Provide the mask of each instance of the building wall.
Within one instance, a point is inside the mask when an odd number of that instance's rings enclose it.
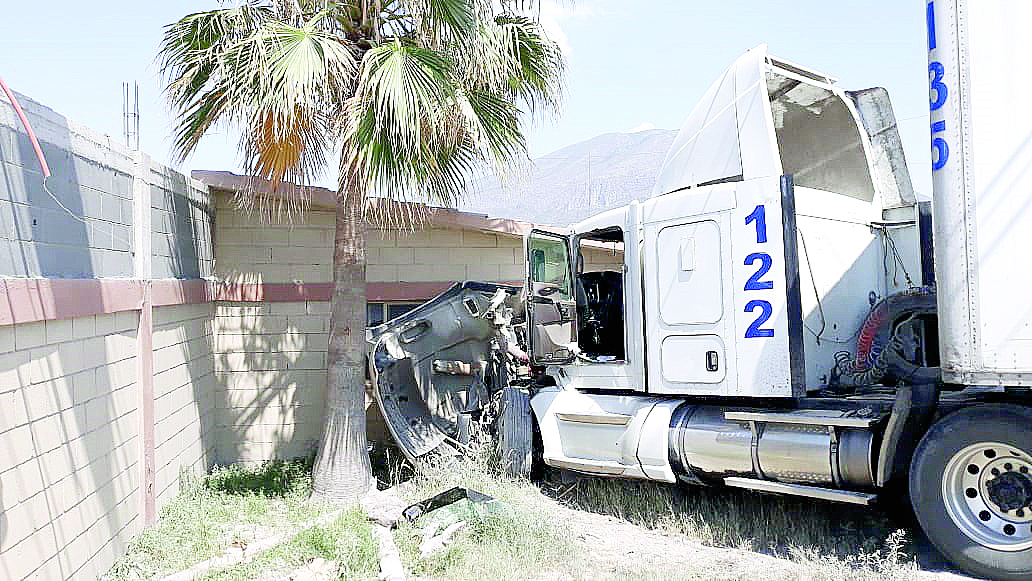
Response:
[[[91,578],[106,570],[123,551],[132,535],[138,531],[139,429],[136,353],[137,318],[134,312],[112,314],[0,327],[0,413],[0,575],[4,579],[20,579],[32,573],[39,579]]]
[[[19,96],[19,101],[36,133],[52,174],[44,186],[42,171],[30,141],[10,103],[0,94],[0,272],[13,276],[77,278],[132,275],[132,154],[120,144],[70,121],[32,100]]]
[[[171,278],[182,279],[210,278],[213,274],[213,262],[212,231],[214,219],[214,207],[212,198],[207,187],[174,171],[144,159],[144,167],[140,167],[139,174],[150,194],[151,266],[151,277],[157,279]]]
[[[185,471],[194,474],[204,474],[215,461],[216,437],[213,315],[214,307],[211,302],[154,308],[153,340],[155,441],[155,496],[159,507],[177,494],[180,474]]]
[[[154,385],[155,493],[157,509],[177,492],[181,470],[205,471],[214,460],[214,364],[212,352],[213,303],[183,290],[212,273],[211,231],[214,213],[207,187],[159,165],[25,97],[18,97],[38,138],[52,174],[44,183],[40,165],[25,131],[7,98],[0,94],[0,579],[94,579],[112,566],[143,522],[143,384]],[[138,314],[152,288],[170,306],[153,308],[153,352],[143,353]],[[141,355],[153,357],[153,381],[139,381]],[[142,217],[152,232],[144,243],[134,239],[134,222]],[[156,281],[144,281],[151,273],[136,269],[136,262],[151,263]],[[136,261],[136,252],[150,247],[150,261]]]
[[[140,530],[140,388],[138,380],[137,311],[122,312],[0,326],[0,579],[21,579],[31,575],[40,579],[94,578],[107,570],[124,551],[131,537]],[[155,308],[154,358],[155,382],[155,481],[158,507],[177,493],[180,471],[205,472],[213,462],[215,445],[213,404],[214,382],[211,342],[212,303]]]
[[[264,303],[220,302],[215,307],[215,400],[217,431],[216,460],[220,464],[302,456],[314,451],[321,431],[325,398],[325,360],[327,344],[329,311],[328,302],[268,302]]]

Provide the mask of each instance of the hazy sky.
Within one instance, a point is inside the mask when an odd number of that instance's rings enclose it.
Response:
[[[560,117],[542,120],[528,130],[530,153],[536,157],[602,133],[631,131],[651,127],[677,129],[710,84],[743,52],[765,42],[771,54],[836,77],[845,90],[884,86],[892,97],[915,189],[930,194],[930,174],[924,1],[880,0],[857,3],[805,0],[759,1],[755,0],[626,2],[614,0],[569,0],[544,4],[541,19],[567,52],[566,100]],[[170,0],[155,2],[56,0],[48,2],[6,2],[0,17],[0,76],[13,89],[97,131],[122,138],[122,81],[139,82],[141,118],[141,149],[159,161],[168,162],[171,124],[154,61],[163,26],[190,12],[219,7],[215,0]],[[203,141],[199,150],[177,169],[239,170],[234,129],[227,128]]]

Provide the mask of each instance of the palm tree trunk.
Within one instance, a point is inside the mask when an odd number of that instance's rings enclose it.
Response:
[[[331,299],[331,316],[327,356],[326,413],[320,446],[313,473],[314,496],[336,500],[355,502],[370,489],[371,470],[367,446],[365,407],[365,344],[366,310],[364,194],[353,189],[342,193],[337,202],[333,263],[334,287]]]

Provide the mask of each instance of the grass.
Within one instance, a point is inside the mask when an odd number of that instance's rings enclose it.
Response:
[[[312,459],[296,459],[288,461],[274,461],[255,466],[216,467],[209,475],[199,478],[184,473],[181,477],[180,493],[164,507],[155,526],[144,530],[133,540],[124,557],[115,564],[105,577],[111,581],[125,581],[148,578],[181,570],[225,552],[235,541],[248,542],[268,537],[287,528],[314,518],[327,508],[309,502]]]
[[[579,477],[562,484],[539,484],[500,477],[489,445],[480,444],[467,459],[435,459],[413,469],[395,454],[380,450],[374,454],[374,469],[383,487],[406,480],[398,489],[404,500],[415,502],[460,485],[497,498],[504,509],[467,515],[467,526],[445,547],[424,558],[419,549],[429,517],[400,524],[393,534],[407,573],[415,578],[456,580],[507,579],[731,579],[743,576],[738,563],[751,560],[747,553],[719,555],[719,564],[700,560],[687,566],[676,558],[642,559],[621,553],[623,542],[655,543],[671,533],[681,535],[665,541],[670,553],[699,551],[698,545],[746,550],[790,559],[807,579],[866,580],[915,578],[916,566],[900,524],[885,513],[835,504],[730,490],[665,485],[659,483]],[[182,493],[165,508],[157,525],[141,533],[124,558],[105,576],[111,581],[143,579],[174,572],[224,552],[233,542],[265,538],[317,517],[328,508],[309,504],[311,461],[271,462],[258,467],[217,468],[205,478],[184,478]],[[204,576],[208,580],[281,579],[317,557],[338,563],[343,579],[373,579],[378,573],[378,546],[363,513],[355,508],[329,523],[304,530],[253,559]],[[555,500],[580,511],[610,515],[654,531],[648,532],[581,515],[574,526],[568,513],[556,507]]]
[[[567,486],[560,485],[549,487],[549,494],[573,508],[614,516],[648,528],[676,532],[709,546],[740,548],[783,557],[802,548],[827,556],[843,559],[860,554],[870,554],[883,548],[893,534],[906,524],[891,519],[886,513],[876,510],[794,497],[769,495],[745,491],[646,482],[584,477]]]
[[[203,581],[244,581],[257,578],[263,574],[278,573],[285,575],[318,557],[339,563],[341,579],[375,579],[379,568],[379,553],[378,546],[363,512],[357,508],[347,511],[327,526],[316,526],[303,531],[293,538],[278,545],[263,553],[253,560],[201,577]]]
[[[425,579],[491,579],[508,580],[539,579],[545,572],[559,570],[575,557],[577,549],[563,523],[555,518],[553,506],[535,485],[525,480],[511,480],[498,475],[493,468],[488,446],[482,446],[469,458],[459,460],[449,459],[430,460],[422,464],[402,489],[404,498],[411,502],[422,500],[455,486],[463,486],[491,496],[500,501],[502,508],[494,513],[472,515],[465,530],[455,536],[452,543],[424,558],[420,556],[421,528],[426,517],[413,524],[402,521],[394,534],[405,569],[410,575]]]
[[[492,579],[590,578],[705,579],[729,577],[704,563],[692,567],[656,562],[645,564],[630,557],[607,571],[584,569],[596,565],[583,553],[594,550],[572,540],[578,531],[571,531],[542,492],[573,509],[608,515],[663,533],[676,533],[702,545],[751,551],[788,559],[797,564],[808,578],[862,580],[915,578],[916,566],[902,523],[877,510],[751,492],[577,476],[572,483],[542,486],[498,476],[488,447],[468,460],[431,462],[417,471],[405,496],[410,501],[420,500],[459,484],[496,497],[513,509],[510,514],[471,518],[468,533],[458,536],[454,543],[425,559],[419,557],[420,530],[412,524],[402,524],[395,536],[407,571],[420,578],[457,580]]]

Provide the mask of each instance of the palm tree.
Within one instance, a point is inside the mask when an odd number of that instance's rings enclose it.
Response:
[[[558,46],[549,39],[531,12],[538,4],[533,0],[255,0],[240,5],[186,16],[167,27],[158,56],[169,102],[178,114],[174,136],[174,151],[182,160],[194,150],[202,136],[217,123],[240,128],[244,171],[257,179],[282,185],[299,196],[285,210],[303,208],[305,190],[288,184],[309,184],[323,172],[333,149],[339,148],[340,160],[333,265],[334,286],[328,352],[326,419],[313,477],[316,496],[353,501],[369,490],[371,478],[364,415],[365,229],[367,221],[398,223],[383,200],[450,206],[464,193],[470,172],[487,167],[500,171],[527,154],[520,123],[529,115],[558,110],[563,62]],[[238,197],[238,204],[255,204],[254,192]]]

